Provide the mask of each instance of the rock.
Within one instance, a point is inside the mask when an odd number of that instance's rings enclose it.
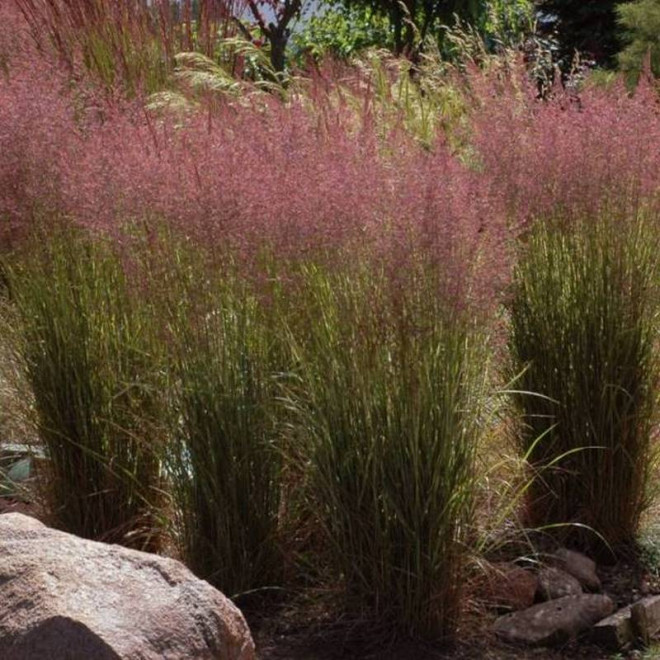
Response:
[[[623,608],[598,623],[592,630],[591,639],[596,643],[614,650],[624,648],[637,640],[646,642],[660,630],[660,596],[649,596],[639,600],[631,605]]]
[[[12,464],[6,471],[0,471],[0,494],[4,497],[15,497],[21,494],[21,490],[25,485],[34,475],[34,469],[31,457],[25,457]]]
[[[578,595],[583,592],[581,584],[576,578],[562,570],[554,567],[545,567],[539,570],[538,579],[539,584],[537,592],[539,600],[546,601],[557,599],[565,596]]]
[[[592,592],[597,592],[601,590],[601,582],[596,571],[596,563],[588,557],[581,553],[563,548],[561,548],[554,554],[553,559],[559,568],[576,578],[585,589]]]
[[[590,640],[601,646],[614,650],[622,649],[634,641],[635,635],[631,620],[631,605],[621,609],[597,623],[593,628],[590,634]]]
[[[499,610],[514,611],[530,607],[534,602],[538,584],[538,578],[530,571],[511,563],[497,563],[489,566],[485,573],[484,598],[487,604]]]
[[[650,632],[652,625],[648,615],[648,609],[640,602],[636,602],[631,605],[630,618],[633,631],[635,636],[644,647],[648,646],[651,637]]]
[[[46,454],[43,447],[34,444],[16,443],[8,443],[0,441],[0,463],[6,460],[17,460],[29,456],[34,457],[41,460],[45,459]]]
[[[195,576],[179,562],[122,547],[84,540],[49,528],[34,519],[15,513],[0,516],[0,659],[9,660],[180,660],[188,659],[255,660],[255,651],[250,632],[240,611],[221,593]]]
[[[569,596],[536,605],[525,610],[506,615],[496,620],[494,630],[497,636],[506,641],[534,646],[546,646],[564,643],[590,627],[610,614],[614,607],[612,600],[604,595],[583,594],[575,596]]]

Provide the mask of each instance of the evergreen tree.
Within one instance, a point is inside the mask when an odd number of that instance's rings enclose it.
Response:
[[[589,59],[594,59],[598,65],[610,67],[616,64],[616,56],[621,46],[618,36],[617,16],[616,9],[617,0],[538,0],[538,6],[541,11],[557,18],[559,36],[562,52],[562,61],[570,67],[576,52]]]
[[[638,77],[647,57],[650,57],[651,69],[656,76],[660,76],[660,0],[636,0],[636,1],[623,4],[617,7],[619,22],[623,30],[623,40],[627,45],[619,55],[619,61],[621,68],[635,79]]]

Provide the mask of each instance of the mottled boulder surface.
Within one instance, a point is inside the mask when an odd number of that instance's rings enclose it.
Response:
[[[540,600],[547,601],[571,595],[580,595],[583,591],[580,582],[570,574],[555,567],[542,567],[538,573],[539,583],[538,595]]]
[[[612,600],[605,595],[583,594],[584,595],[568,596],[536,605],[527,609],[500,617],[494,624],[494,632],[505,641],[535,646],[547,646],[557,644],[563,644],[611,614],[614,608]]]
[[[556,563],[557,567],[576,578],[587,591],[598,592],[601,590],[601,582],[597,574],[597,567],[595,562],[588,557],[581,553],[564,548],[560,548],[551,559]]]
[[[241,612],[221,593],[195,576],[178,561],[116,546],[84,540],[49,528],[34,519],[15,513],[0,515],[0,657],[4,660],[173,660],[255,660],[254,644]]]

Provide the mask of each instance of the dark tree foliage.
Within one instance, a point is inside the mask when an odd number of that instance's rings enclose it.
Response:
[[[616,56],[621,47],[618,34],[616,6],[621,0],[537,0],[537,6],[546,15],[556,16],[558,32],[561,45],[563,63],[567,66],[571,65],[576,52],[580,53],[583,59],[593,59],[598,65],[610,67],[616,64]]]
[[[396,54],[414,55],[418,44],[422,43],[426,38],[437,33],[440,26],[452,24],[455,17],[471,22],[476,21],[481,14],[486,4],[485,0],[344,0],[344,5],[370,5],[378,12],[388,16],[393,30],[394,49]]]

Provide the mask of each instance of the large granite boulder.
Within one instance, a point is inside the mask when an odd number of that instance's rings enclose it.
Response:
[[[34,519],[15,513],[0,515],[0,657],[4,660],[154,660],[255,660],[254,644],[241,612],[221,593],[195,576],[178,561],[116,546],[89,541],[51,529]]]

